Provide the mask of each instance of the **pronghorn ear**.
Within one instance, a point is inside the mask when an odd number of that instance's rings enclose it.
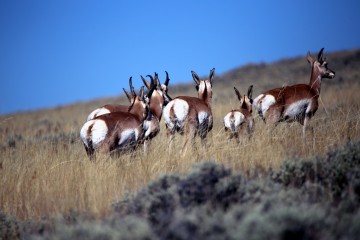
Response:
[[[167,71],[165,71],[166,75],[166,79],[164,83],[165,86],[168,86],[170,79]]]
[[[308,50],[307,55],[306,57],[308,62],[312,65],[313,63],[314,62],[312,57],[311,56],[310,52]]]
[[[210,73],[209,79],[212,85],[213,82],[214,75],[215,71],[215,68],[213,68],[210,72]]]
[[[161,89],[161,85],[159,80],[158,73],[155,72],[154,84],[160,89]]]
[[[234,89],[239,101],[241,101],[241,95],[237,88],[235,86]]]
[[[253,85],[251,85],[248,89],[248,94],[247,95],[249,99],[252,99],[252,93]]]
[[[151,83],[149,83],[141,74],[141,78],[143,82],[147,89],[150,89],[151,87]],[[149,76],[152,78],[150,75],[146,75]]]
[[[318,56],[318,60],[320,63],[323,62],[323,52],[324,48],[323,48],[319,51]]]
[[[134,88],[132,84],[132,77],[130,77],[129,82],[130,89],[131,93],[132,96],[136,96],[136,94]]]
[[[200,83],[200,80],[197,74],[193,71],[191,71],[192,75],[193,78],[197,85],[201,84]]]
[[[130,103],[131,103],[131,99],[130,95],[127,91],[127,90],[123,88],[123,90]]]

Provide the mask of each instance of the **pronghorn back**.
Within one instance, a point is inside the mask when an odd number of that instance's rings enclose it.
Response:
[[[310,84],[294,84],[296,85],[282,87],[269,90],[261,94],[256,98],[254,100],[254,106],[265,123],[275,126],[280,122],[285,121],[289,122],[296,121],[303,125],[303,135],[304,137],[307,123],[316,112],[318,108],[318,100],[321,88],[321,83],[323,78],[335,78],[335,72],[328,68],[326,60],[323,57],[323,47],[319,53],[317,59],[314,61],[308,51],[307,59],[311,66]]]
[[[89,114],[87,120],[88,121],[94,119],[99,116],[106,114],[108,114],[114,112],[128,112],[130,107],[131,106],[125,105],[118,105],[112,104],[108,104],[96,109]],[[123,87],[123,90],[126,96],[130,103],[132,103],[136,97],[136,94],[133,87],[132,82],[132,77],[130,77],[129,82],[131,93],[130,93],[125,89]]]
[[[190,137],[193,142],[196,135],[200,136],[204,153],[205,151],[205,141],[207,134],[213,128],[213,119],[211,107],[212,103],[212,85],[215,69],[211,69],[209,79],[201,80],[196,73],[192,70],[192,77],[196,84],[196,88],[198,92],[198,97],[182,96],[177,97],[169,102],[164,109],[163,113],[169,142],[169,149],[170,151],[170,146],[174,137],[175,132],[179,132],[181,134],[185,134],[183,149],[183,151]]]
[[[145,98],[142,87],[138,96],[134,100],[128,112],[114,112],[102,115],[85,123],[80,132],[80,136],[84,144],[86,152],[91,159],[96,151],[103,153],[108,153],[114,151],[134,149],[138,143],[142,139],[138,139],[143,135],[142,123],[149,114],[149,105],[148,98]],[[148,97],[151,96],[153,89],[148,92]]]

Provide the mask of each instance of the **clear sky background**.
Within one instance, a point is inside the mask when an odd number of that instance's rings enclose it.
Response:
[[[249,63],[270,62],[284,58],[305,55],[307,51],[317,52],[321,47],[325,47],[325,52],[360,48],[360,0],[318,0],[284,1],[276,0],[226,1],[193,0],[173,1],[143,1],[131,0],[127,1],[55,0],[0,0],[0,114],[63,105],[75,102],[121,94],[123,87],[128,88],[128,80],[131,75],[137,89],[141,84],[140,74],[145,75],[158,72],[163,82],[165,69],[169,72],[172,84],[192,81],[190,70],[196,71],[199,76],[208,75],[211,68],[216,67],[216,74],[222,74],[236,67]]]

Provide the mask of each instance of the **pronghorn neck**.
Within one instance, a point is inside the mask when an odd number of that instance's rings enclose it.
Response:
[[[311,77],[310,78],[310,82],[309,84],[312,89],[316,90],[318,96],[319,95],[320,95],[321,86],[322,78],[320,72],[316,66],[316,63],[314,63],[312,67]]]
[[[129,113],[133,114],[138,120],[142,122],[145,119],[146,115],[146,108],[140,100],[139,102],[135,102],[132,107],[130,107]]]
[[[164,100],[162,95],[156,91],[154,91],[154,93],[152,95],[150,105],[150,110],[154,116],[158,118],[160,121],[162,114],[162,109],[164,104]]]
[[[248,103],[247,103],[245,98],[244,98],[241,105],[241,109],[242,109],[246,110],[250,112],[249,106]]]
[[[212,96],[211,85],[205,81],[202,81],[199,86],[198,94],[198,98],[205,102],[211,109],[212,101]]]

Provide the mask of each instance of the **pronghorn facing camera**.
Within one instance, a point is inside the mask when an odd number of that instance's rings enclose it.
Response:
[[[143,86],[140,90],[139,95],[135,97],[129,109],[129,112],[115,112],[102,115],[92,120],[86,122],[83,126],[80,132],[80,136],[84,145],[86,151],[90,159],[94,158],[95,151],[104,154],[114,152],[120,152],[124,150],[133,150],[141,140],[140,137],[143,133],[142,123],[149,115],[149,100],[154,88],[150,90],[146,97],[144,95]]]
[[[130,106],[128,105],[122,105],[108,104],[96,109],[89,114],[87,119],[88,121],[93,119],[99,116],[113,112],[128,112]],[[128,93],[123,87],[123,91],[131,104],[136,97],[136,96],[132,83],[132,77],[130,77],[129,82],[130,89],[132,94]]]
[[[213,119],[211,107],[212,103],[212,87],[215,69],[213,68],[210,72],[209,78],[205,80],[201,80],[196,73],[192,70],[192,77],[196,84],[196,88],[198,92],[198,97],[182,96],[177,97],[168,103],[164,109],[164,118],[167,130],[167,135],[169,143],[169,152],[174,138],[175,132],[178,132],[185,135],[182,150],[184,155],[186,145],[190,137],[194,147],[194,142],[196,135],[200,135],[203,150],[203,154],[205,154],[206,148],[206,141],[207,133],[213,128]]]
[[[247,95],[242,96],[235,86],[234,89],[237,97],[241,104],[240,109],[232,110],[224,116],[224,125],[225,131],[229,131],[229,136],[228,141],[235,137],[237,143],[240,143],[239,135],[242,136],[247,136],[249,140],[253,132],[254,124],[254,120],[252,116],[252,102],[253,104],[252,95],[252,90],[253,86],[251,85],[248,89]]]
[[[285,121],[289,122],[296,121],[303,125],[303,136],[305,137],[306,128],[309,120],[316,112],[318,108],[318,100],[320,93],[322,78],[334,78],[336,73],[328,68],[326,59],[323,56],[323,47],[319,52],[316,60],[311,57],[310,52],[307,53],[307,59],[311,66],[311,75],[309,84],[299,84],[277,88],[264,92],[254,99],[254,106],[267,125],[271,125],[275,127],[279,122]]]

